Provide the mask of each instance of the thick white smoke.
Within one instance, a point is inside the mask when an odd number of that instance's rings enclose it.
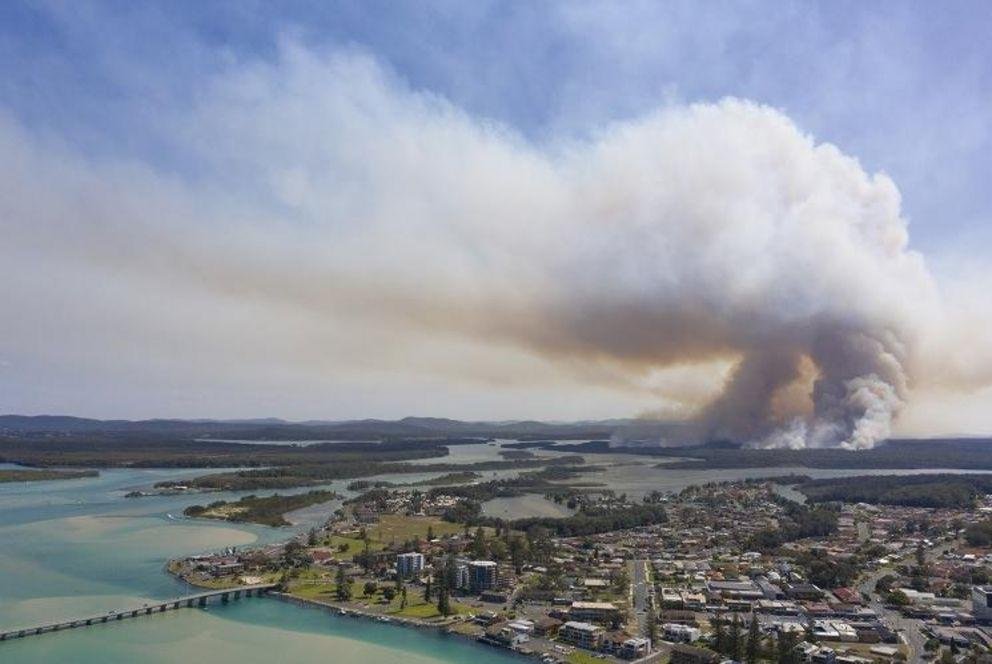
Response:
[[[3,218],[12,246],[54,248],[121,276],[131,274],[171,289],[183,284],[216,296],[219,308],[233,301],[298,310],[291,354],[259,340],[257,349],[304,365],[335,351],[327,340],[345,328],[369,343],[353,357],[385,354],[383,337],[414,355],[416,346],[447,338],[531,356],[620,389],[649,390],[679,402],[651,377],[692,365],[730,367],[726,384],[708,403],[685,397],[680,404],[696,410],[699,435],[769,446],[839,446],[865,448],[888,436],[914,375],[921,335],[942,308],[922,256],[910,250],[898,191],[888,176],[867,174],[855,160],[803,133],[780,111],[742,100],[669,108],[645,118],[610,126],[591,138],[533,144],[503,128],[477,121],[439,99],[404,89],[360,57],[321,59],[289,47],[281,63],[232,72],[209,87],[175,139],[198,176],[189,183],[119,163],[96,173],[94,163],[45,153],[6,133],[5,143],[19,166],[3,178],[11,191]],[[475,361],[458,363],[458,373],[483,378],[490,367]],[[33,189],[41,171],[48,180],[43,196],[14,196]]]

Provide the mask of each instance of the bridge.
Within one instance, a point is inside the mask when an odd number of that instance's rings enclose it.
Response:
[[[132,608],[121,611],[112,611],[82,618],[71,619],[23,628],[0,631],[0,641],[10,640],[59,631],[108,623],[184,608],[205,607],[210,599],[218,599],[223,603],[243,597],[260,596],[274,588],[278,584],[258,584],[203,592],[162,601],[156,601],[143,605],[139,608]]]

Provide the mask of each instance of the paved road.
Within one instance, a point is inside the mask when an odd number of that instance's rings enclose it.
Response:
[[[913,664],[919,664],[926,661],[924,646],[927,640],[921,630],[923,626],[922,621],[904,617],[898,612],[886,608],[882,602],[882,598],[874,592],[875,583],[886,574],[893,573],[892,568],[882,568],[869,573],[859,584],[859,590],[870,597],[869,606],[888,624],[901,633],[908,648],[908,663]],[[926,555],[927,561],[932,562],[957,543],[951,542],[942,544],[929,550]]]
[[[648,636],[648,627],[647,623],[648,611],[651,600],[650,590],[651,584],[648,568],[648,562],[644,560],[631,560],[629,564],[632,602],[640,636]]]
[[[870,573],[859,585],[859,590],[870,597],[869,606],[879,617],[885,623],[901,634],[904,641],[908,647],[907,660],[910,664],[920,664],[924,661],[923,656],[925,639],[920,630],[921,625],[920,621],[903,617],[899,612],[886,608],[880,596],[874,592],[875,583],[886,574],[892,573],[891,569],[883,568]]]

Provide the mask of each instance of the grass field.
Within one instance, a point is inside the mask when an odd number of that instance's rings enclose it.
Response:
[[[367,533],[372,540],[383,544],[400,543],[418,537],[423,540],[427,538],[428,530],[431,528],[435,537],[463,533],[463,527],[457,524],[447,522],[435,517],[422,517],[391,514],[386,514],[381,516],[378,523],[367,526]]]
[[[381,583],[375,593],[369,596],[364,596],[364,579],[351,582],[352,596],[351,603],[361,605],[366,609],[387,615],[429,620],[442,617],[436,607],[436,600],[429,603],[423,602],[422,588],[408,588],[408,605],[401,609],[402,598],[398,595],[388,604],[383,602],[383,590],[388,587],[394,587],[389,583]],[[336,585],[332,580],[315,578],[311,579],[303,578],[292,581],[290,589],[290,593],[304,598],[326,601],[336,601]],[[451,605],[455,615],[470,614],[474,610],[468,605],[452,600]]]
[[[295,580],[290,583],[290,592],[295,595],[312,599],[317,599],[331,601],[336,601],[336,592],[337,586],[333,581],[327,580],[317,580],[313,581],[303,580]],[[363,583],[358,581],[351,582],[352,597],[354,601],[362,600]]]
[[[430,530],[435,537],[463,533],[463,527],[434,517],[410,516],[394,514],[381,515],[379,522],[364,527],[369,538],[369,550],[378,551],[392,544],[400,544],[418,537],[425,541]],[[336,550],[340,545],[346,545],[347,549],[340,554],[341,557],[348,558],[364,550],[365,544],[357,535],[357,531],[353,534],[334,534],[321,543]]]
[[[436,537],[463,533],[465,527],[433,517],[386,514],[381,516],[379,522],[365,527],[369,550],[378,551],[393,543],[399,544],[417,538],[426,541],[429,530]],[[402,600],[399,593],[388,603],[383,602],[383,589],[395,586],[390,582],[380,582],[376,592],[370,596],[363,596],[366,578],[351,582],[352,594],[351,604],[380,614],[427,620],[441,618],[436,608],[436,598],[430,603],[423,602],[423,587],[409,586],[407,590],[407,605],[401,609]],[[332,572],[312,567],[302,572],[290,582],[290,593],[304,598],[336,602],[336,587]],[[348,559],[364,551],[366,544],[356,533],[334,534],[320,544],[334,550],[337,559]],[[455,615],[473,613],[472,607],[453,600],[451,606]]]
[[[327,545],[334,549],[336,553],[339,546],[346,545],[347,549],[343,552],[336,554],[338,558],[350,559],[354,555],[364,551],[364,542],[360,539],[356,537],[348,537],[340,535],[332,535],[329,540]],[[369,533],[370,538],[369,547],[370,551],[377,551],[384,548],[384,544],[375,540],[373,534]]]
[[[389,614],[396,616],[423,619],[431,619],[443,617],[438,611],[435,603],[426,604],[421,601],[423,600],[419,597],[415,600],[409,597],[407,606],[403,609],[399,609],[400,602],[397,598],[390,606]],[[450,604],[453,611],[453,615],[464,615],[472,612],[471,607],[452,600]]]

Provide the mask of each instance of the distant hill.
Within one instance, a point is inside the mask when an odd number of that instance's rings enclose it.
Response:
[[[55,415],[26,416],[22,415],[0,415],[0,434],[46,436],[90,434],[118,434],[256,440],[369,440],[393,438],[441,438],[445,437],[514,438],[553,438],[564,439],[609,438],[617,427],[614,423],[602,425],[592,422],[575,423],[511,422],[467,422],[443,418],[409,417],[398,420],[363,419],[359,420],[290,422],[276,418],[229,420],[196,419],[104,420]]]
[[[660,456],[691,456],[697,461],[682,461],[669,467],[760,467],[789,465],[834,467],[861,466],[872,461],[875,467],[900,467],[907,462],[916,468],[926,458],[937,468],[953,459],[966,464],[957,467],[985,467],[985,458],[992,458],[992,441],[987,438],[953,438],[888,441],[867,452],[850,453],[840,450],[760,450],[743,448],[736,442],[717,440],[700,445],[691,442],[692,428],[685,423],[626,419],[572,422],[510,421],[492,422],[466,421],[444,418],[411,416],[396,420],[368,419],[333,421],[316,420],[292,422],[277,418],[263,418],[228,420],[196,419],[101,420],[59,415],[28,416],[0,414],[0,436],[20,438],[31,437],[79,437],[92,436],[122,438],[263,440],[284,441],[322,440],[333,441],[500,438],[535,442],[557,440],[598,441],[573,450],[622,452]]]

